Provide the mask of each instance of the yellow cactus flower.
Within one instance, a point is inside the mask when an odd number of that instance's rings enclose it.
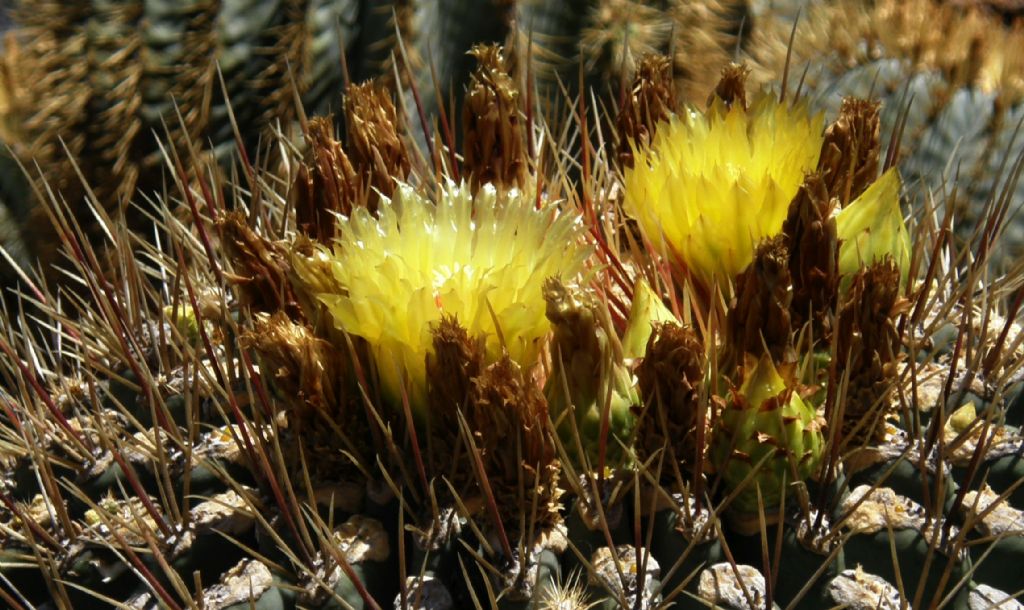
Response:
[[[806,173],[816,166],[822,142],[822,116],[811,114],[805,104],[780,104],[775,97],[763,92],[746,111],[740,103],[728,108],[719,100],[705,113],[691,109],[659,125],[650,147],[635,152],[635,165],[624,172],[626,210],[639,222],[651,242],[666,255],[678,257],[698,281],[707,286],[729,282],[752,261],[755,247],[762,239],[780,233],[789,206]]]
[[[320,245],[314,255],[319,265],[295,265],[301,282],[309,283],[316,299],[325,306],[338,329],[366,340],[371,347],[387,399],[400,401],[404,384],[414,410],[426,408],[426,355],[432,349],[431,328],[445,315],[454,316],[472,337],[484,340],[488,362],[498,361],[504,348],[515,362],[527,367],[535,362],[550,328],[541,287],[550,276],[574,277],[580,272],[589,250],[581,241],[582,223],[578,215],[558,211],[553,205],[536,210],[533,198],[514,189],[499,196],[495,188],[488,183],[474,197],[468,185],[443,185],[436,205],[408,185],[399,184],[392,199],[383,198],[376,217],[363,208],[340,220],[338,237],[330,249]],[[333,287],[325,290],[324,273],[305,279],[301,270],[327,265]]]
[[[908,231],[904,223],[899,200],[901,182],[896,169],[892,167],[855,200],[836,214],[837,237],[841,240],[839,259],[839,271],[842,276],[841,289],[845,291],[857,270],[891,256],[901,274],[901,286],[906,287],[909,270],[911,245]]]

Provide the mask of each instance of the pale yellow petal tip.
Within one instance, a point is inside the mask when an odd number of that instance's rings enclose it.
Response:
[[[643,357],[646,353],[648,341],[653,331],[653,325],[657,323],[678,322],[675,316],[663,303],[659,295],[655,293],[645,278],[641,277],[636,283],[634,289],[634,296],[627,322],[627,327],[622,339],[623,357],[627,359],[634,359]]]
[[[837,233],[840,241],[839,271],[843,275],[842,288],[848,287],[852,276],[861,268],[890,257],[901,271],[901,286],[905,288],[908,280],[911,246],[909,233],[904,222],[899,199],[901,182],[897,169],[893,168],[886,172],[859,197],[836,215]]]
[[[812,115],[805,104],[780,103],[775,96],[762,92],[745,112],[739,104],[729,109],[715,104],[706,114],[691,108],[661,124],[649,148],[637,151],[634,167],[625,170],[625,209],[639,222],[649,241],[665,255],[677,257],[704,286],[726,284],[751,262],[756,243],[781,231],[790,204],[806,174],[816,166],[823,136],[821,115]]]

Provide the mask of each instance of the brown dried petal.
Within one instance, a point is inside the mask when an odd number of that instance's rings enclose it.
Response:
[[[238,287],[242,304],[246,305],[259,312],[287,311],[297,315],[296,300],[287,277],[290,268],[286,247],[258,233],[249,226],[244,213],[236,211],[221,216],[217,221],[217,227],[225,254],[232,265],[232,272],[229,277]]]
[[[429,459],[433,473],[443,472],[453,483],[456,489],[463,489],[472,477],[472,471],[465,459],[459,459],[461,440],[458,412],[467,410],[475,379],[480,375],[484,365],[484,352],[481,343],[470,338],[467,332],[454,317],[445,316],[432,330],[433,338],[433,353],[426,356],[426,368],[429,385],[428,392],[428,434],[430,438]]]
[[[715,98],[721,99],[729,109],[737,102],[745,112],[747,108],[746,88],[745,83],[750,71],[747,67],[733,63],[723,69],[722,74],[713,94],[708,100],[708,106],[712,105]]]
[[[761,355],[766,347],[773,360],[780,363],[792,360],[792,327],[790,311],[792,295],[789,267],[789,254],[784,234],[764,240],[758,247],[753,261],[736,279],[736,296],[727,314],[727,338],[731,352],[740,362],[743,354]]]
[[[475,381],[472,392],[470,424],[484,462],[484,470],[496,499],[503,523],[507,528],[517,532],[522,514],[531,514],[535,500],[538,507],[537,521],[540,526],[553,525],[558,519],[558,481],[560,470],[555,443],[548,421],[548,405],[539,387],[529,379],[515,362],[506,356],[487,367]]]
[[[855,98],[844,98],[838,118],[826,131],[819,159],[818,170],[830,197],[838,198],[842,207],[856,199],[878,177],[880,146],[880,106],[878,102]]]
[[[812,322],[812,331],[815,339],[828,339],[831,335],[832,315],[835,309],[839,283],[838,264],[839,251],[836,226],[826,186],[820,175],[816,173],[808,175],[790,206],[783,230],[786,236],[790,254],[789,269],[793,286],[792,316],[794,329],[799,329],[808,321]]]
[[[465,329],[452,316],[444,316],[433,330],[433,353],[426,356],[427,377],[431,385],[428,394],[432,414],[440,412],[452,411],[467,404],[472,380],[479,375],[483,367],[483,348],[478,341],[472,340]]]
[[[308,161],[301,166],[292,192],[293,204],[296,214],[298,227],[308,235],[323,242],[330,240],[335,234],[335,218],[332,212],[348,215],[361,199],[362,185],[340,143],[333,138],[333,119],[329,116],[310,119],[306,136],[309,148]]]
[[[500,45],[476,45],[469,53],[479,62],[471,77],[463,109],[464,159],[473,193],[483,184],[490,183],[507,188],[525,186],[527,167],[524,131],[519,110],[519,92],[512,78]]]
[[[396,109],[386,87],[372,80],[358,85],[351,85],[346,88],[344,102],[347,140],[347,148],[352,164],[363,183],[387,197],[391,197],[394,191],[396,179],[406,179],[410,169],[410,160],[405,144],[400,134]],[[374,211],[377,203],[371,190],[367,206]]]
[[[281,447],[288,467],[308,469],[313,480],[362,481],[361,471],[353,464],[353,459],[366,462],[374,452],[368,423],[357,392],[349,389],[353,378],[347,354],[343,355],[329,342],[316,337],[311,327],[290,321],[282,312],[270,316],[257,316],[253,330],[242,336],[242,347],[256,351],[261,372],[269,381],[274,394],[286,405],[287,425],[281,429]]]
[[[303,410],[309,409],[333,413],[338,409],[341,392],[339,386],[344,370],[342,357],[330,343],[316,337],[310,327],[292,322],[285,314],[279,312],[269,316],[256,316],[253,330],[243,335],[242,341],[245,347],[256,351],[260,358],[261,368],[286,398],[294,399],[293,405]]]
[[[641,148],[647,146],[653,139],[657,124],[671,115],[676,107],[675,90],[673,80],[671,58],[659,55],[647,55],[640,60],[630,91],[616,118],[619,143],[619,160],[623,167],[633,167],[633,147]]]
[[[851,286],[839,308],[838,325],[836,336],[838,359],[850,372],[850,392],[844,408],[844,431],[859,428],[857,437],[874,439],[880,431],[882,420],[876,411],[889,408],[888,394],[891,390],[892,380],[896,374],[900,350],[900,339],[895,320],[905,308],[908,302],[899,295],[900,272],[894,262],[888,258],[856,273]],[[871,422],[864,424],[865,418],[871,418]]]
[[[671,463],[691,466],[696,463],[703,463],[703,456],[697,457],[697,447],[700,443],[699,388],[703,378],[705,357],[703,344],[691,327],[670,323],[655,326],[648,341],[646,354],[636,371],[640,392],[644,400],[643,412],[637,413],[638,423],[636,447],[638,459],[642,462],[664,448]],[[665,468],[663,479],[670,479],[674,474],[670,468]]]

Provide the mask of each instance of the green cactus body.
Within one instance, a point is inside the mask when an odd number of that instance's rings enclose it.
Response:
[[[915,599],[914,607],[934,607],[935,601],[957,590],[956,598],[967,599],[966,588],[958,588],[958,583],[970,567],[968,553],[954,543],[960,532],[950,523],[928,519],[927,509],[887,488],[862,485],[853,489],[837,508],[834,520],[844,532],[850,532],[850,537],[843,548],[847,566],[870,566],[870,571],[884,578],[890,583],[901,583],[907,599]]]
[[[704,566],[724,561],[721,539],[717,538],[720,525],[707,508],[697,509],[692,500],[680,494],[672,494],[673,506],[657,511],[652,517],[650,526],[654,530],[650,547],[652,555],[660,564],[663,586],[663,594],[666,598],[679,592],[674,601],[675,607],[684,610],[694,610],[707,607],[693,596],[697,593],[699,581],[696,575]]]
[[[734,392],[722,412],[711,443],[711,458],[727,489],[733,490],[746,482],[746,487],[736,498],[732,507],[735,511],[751,514],[758,513],[758,488],[766,511],[776,510],[789,484],[807,479],[819,465],[824,443],[822,433],[813,407],[804,402],[793,388],[788,386],[768,356],[761,358],[746,377],[741,388]]]
[[[563,414],[569,412],[576,422],[562,421],[558,429],[566,447],[575,448],[578,440],[592,469],[617,467],[626,457],[622,450],[623,443],[629,443],[636,422],[630,408],[640,403],[633,376],[622,361],[621,350],[613,347],[614,335],[602,320],[600,311],[596,305],[576,296],[556,279],[546,283],[547,316],[554,326],[556,344],[553,355],[556,365],[556,374],[549,379],[546,392],[552,417],[564,419]]]
[[[1001,499],[992,489],[986,487],[978,491],[972,491],[965,494],[962,509],[965,520],[975,526],[974,543],[970,548],[975,572],[974,580],[1008,591],[1018,590],[1020,581],[1017,559],[1024,551],[1024,514],[1011,503]]]

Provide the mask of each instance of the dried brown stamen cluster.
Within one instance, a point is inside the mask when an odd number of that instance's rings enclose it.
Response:
[[[345,124],[348,156],[362,182],[364,189],[368,188],[388,198],[394,193],[395,180],[404,180],[409,174],[411,163],[405,142],[401,135],[401,127],[391,95],[383,84],[375,81],[369,81],[362,84],[349,86],[344,94]],[[374,209],[374,201],[369,201],[369,208]]]
[[[561,470],[554,438],[548,423],[548,404],[540,390],[521,367],[506,356],[485,369],[474,382],[471,402],[473,406],[472,421],[477,447],[481,452],[485,471],[496,500],[504,527],[518,537],[527,534],[520,528],[525,516],[526,524],[534,523],[543,528],[561,521],[558,502],[561,492],[558,483]]]
[[[633,148],[645,147],[650,144],[657,124],[670,116],[677,107],[672,79],[672,66],[669,59],[661,55],[647,55],[640,59],[635,77],[616,119],[617,127],[619,161],[624,167],[633,166]]]
[[[737,103],[745,112],[747,108],[746,81],[750,71],[748,67],[738,64],[731,64],[722,70],[722,75],[713,93],[709,98],[708,103],[709,107],[715,99],[722,100],[728,109]]]
[[[470,409],[472,393],[477,379],[485,368],[483,348],[478,341],[473,340],[455,318],[446,316],[432,329],[433,339],[433,353],[426,356],[426,366],[428,382],[427,441],[428,461],[434,472],[449,472],[448,477],[458,492],[465,493],[473,478],[472,468],[468,466],[466,445],[460,433],[460,416],[465,417]],[[447,490],[439,490],[442,496],[447,497]]]
[[[300,166],[291,194],[296,212],[296,222],[301,230],[315,239],[325,242],[334,237],[335,213],[347,215],[364,199],[362,184],[342,146],[333,136],[333,122],[331,117],[316,117],[309,121],[306,136],[310,159]]]
[[[790,253],[789,270],[793,283],[792,312],[794,328],[801,329],[807,321],[811,323],[811,331],[815,339],[828,339],[831,335],[839,283],[838,263],[839,247],[835,220],[832,213],[835,207],[829,196],[829,191],[819,174],[811,174],[806,177],[790,207],[782,232],[787,236]]]
[[[367,426],[356,403],[357,394],[347,381],[352,375],[347,355],[342,354],[329,342],[317,336],[309,326],[292,320],[280,310],[272,315],[259,315],[254,319],[253,328],[242,337],[242,345],[257,354],[260,368],[272,383],[272,387],[285,409],[288,432],[282,437],[282,448],[292,468],[299,468],[306,462],[318,481],[362,479],[352,461],[362,462],[372,455]]]
[[[560,520],[558,479],[561,471],[552,433],[548,424],[548,404],[540,389],[522,368],[507,356],[485,367],[482,346],[470,337],[454,318],[446,317],[433,330],[434,353],[427,356],[427,370],[430,381],[428,434],[430,457],[433,472],[446,472],[455,490],[464,497],[480,497],[492,494],[503,529],[525,536],[519,525],[524,517],[545,528]],[[472,431],[472,442],[468,443],[460,430]],[[478,458],[483,472],[476,472],[473,466]]]
[[[880,106],[878,102],[854,98],[844,98],[839,117],[826,131],[817,170],[829,195],[838,199],[840,206],[844,206],[859,197],[878,176],[880,147]]]
[[[837,354],[843,369],[850,371],[850,388],[844,410],[843,423],[844,434],[852,434],[851,442],[862,440],[877,440],[883,429],[884,418],[892,409],[889,401],[900,358],[900,337],[896,324],[897,317],[906,311],[910,302],[899,294],[900,272],[894,263],[888,259],[857,272],[839,307],[838,326],[835,335]]]
[[[526,136],[521,115],[519,93],[511,76],[507,61],[498,45],[479,45],[469,52],[479,62],[471,77],[463,108],[463,157],[473,193],[486,183],[505,188],[525,186],[528,171],[526,153]]]
[[[790,256],[785,235],[781,234],[763,242],[758,246],[753,263],[736,279],[736,296],[728,311],[726,325],[727,342],[738,363],[742,361],[744,353],[759,356],[767,351],[775,363],[793,362],[796,358],[793,348],[793,329],[791,317],[792,289],[789,267]]]
[[[287,250],[281,243],[273,241],[250,226],[242,212],[230,212],[220,217],[216,223],[222,248],[233,266],[227,278],[238,288],[242,303],[259,312],[288,311],[295,314],[296,299],[287,276],[290,269]]]
[[[705,456],[708,418],[701,414],[701,387],[704,380],[706,359],[703,345],[693,328],[670,323],[655,326],[648,342],[646,353],[636,371],[640,393],[646,398],[643,409],[635,409],[638,418],[636,448],[638,460],[645,463],[659,451],[667,451],[662,479],[668,481],[679,478],[688,479],[688,473],[674,472],[675,465],[681,465],[684,469],[696,466],[702,469]]]

